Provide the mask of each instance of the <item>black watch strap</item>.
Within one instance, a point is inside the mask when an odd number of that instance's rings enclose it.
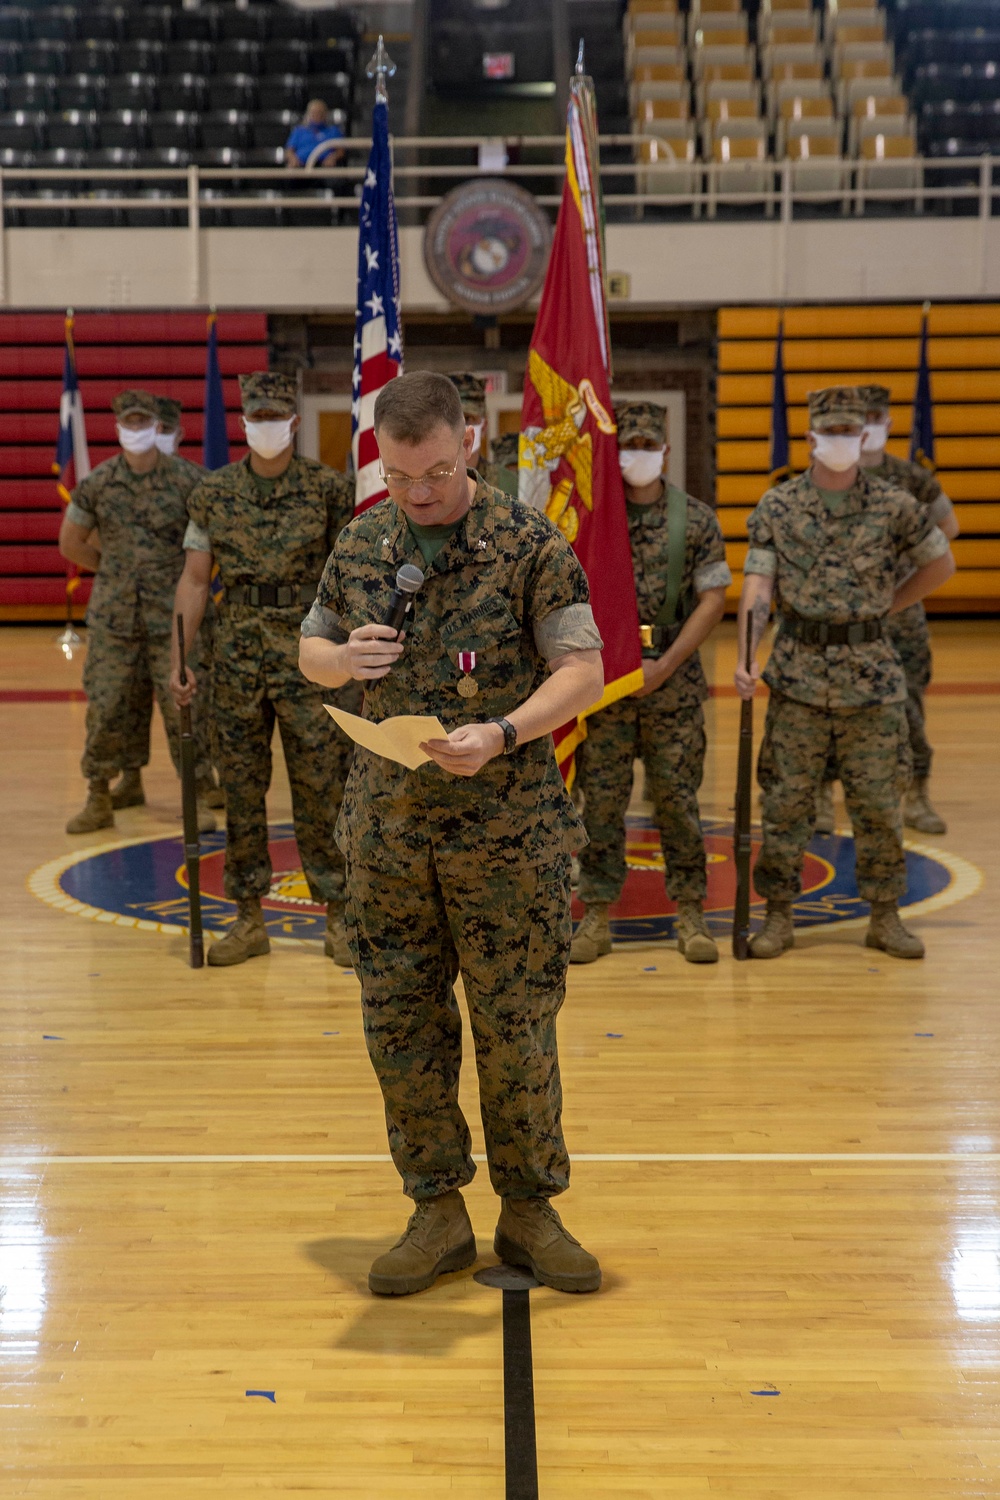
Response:
[[[502,730],[504,737],[504,754],[509,756],[517,746],[517,729],[506,718],[496,717],[486,721],[498,725]]]

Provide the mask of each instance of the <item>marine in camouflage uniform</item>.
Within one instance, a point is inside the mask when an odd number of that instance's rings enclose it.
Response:
[[[712,509],[687,496],[683,567],[674,626],[656,624],[667,596],[670,553],[667,486],[662,478],[654,481],[660,492],[647,504],[629,500],[636,491],[626,477],[626,500],[639,619],[648,629],[642,657],[649,667],[665,656],[670,658],[670,674],[648,694],[620,699],[587,719],[587,737],[577,753],[577,786],[583,795],[585,823],[590,842],[580,855],[579,895],[588,909],[573,942],[573,962],[589,962],[612,949],[607,907],[619,898],[626,879],[625,817],[632,786],[633,759],[641,757],[663,852],[667,892],[678,904],[678,938],[681,951],[690,962],[714,962],[719,956],[701,913],[707,889],[705,848],[698,807],[698,791],[703,778],[706,743],[703,704],[709,692],[697,645],[720,618],[731,576],[719,523]],[[666,409],[650,401],[631,401],[614,406],[621,450],[660,452],[662,464],[667,454]],[[679,639],[702,600],[708,603],[692,632]]]
[[[764,929],[750,943],[754,957],[774,957],[792,945],[791,907],[801,890],[801,861],[814,826],[816,792],[831,752],[836,756],[854,828],[858,890],[874,911],[866,942],[901,957],[922,957],[924,945],[900,924],[895,908],[906,887],[900,803],[910,770],[903,671],[883,625],[895,597],[900,570],[908,575],[948,553],[947,539],[912,497],[858,467],[853,485],[847,490],[819,491],[811,470],[768,491],[749,518],[743,608],[754,594],[756,574],[771,581],[780,616],[779,632],[763,675],[771,691],[757,773],[762,790],[763,847],[755,869],[755,887],[769,907]],[[835,387],[809,395],[810,431],[860,436],[866,409],[856,388]],[[752,607],[758,641],[769,606],[769,595]]]
[[[516,479],[518,472],[519,434],[514,432],[501,434],[492,445],[492,454],[493,466],[497,469],[509,471]]]
[[[116,809],[145,804],[140,771],[150,762],[150,733],[154,695],[152,678],[147,657],[143,654],[137,663],[124,708],[122,725],[123,753],[120,782],[111,789],[112,804]],[[194,484],[202,477],[205,469],[176,453],[181,433],[181,403],[170,398],[155,396],[158,419],[157,447],[190,474]],[[199,634],[198,657],[210,691],[201,695],[198,711],[208,725],[210,741],[214,732],[210,690],[211,672],[211,638],[212,620],[207,616]],[[204,788],[204,800],[208,806],[222,806],[222,801],[213,781],[212,786]]]
[[[278,477],[263,479],[252,466],[253,455],[204,475],[189,499],[190,523],[184,542],[187,551],[210,555],[218,565],[223,591],[215,632],[215,710],[221,783],[226,801],[225,892],[238,906],[237,920],[228,937],[208,950],[209,963],[230,964],[269,951],[260,902],[272,885],[265,800],[272,774],[271,743],[275,722],[279,724],[292,795],[293,820],[299,855],[312,899],[327,906],[327,954],[341,963],[350,961],[343,935],[344,863],[334,832],[353,748],[337,732],[323,707],[325,693],[302,676],[297,662],[301,609],[312,601],[327,558],[342,528],[353,516],[354,488],[347,477],[294,452]],[[282,374],[263,372],[239,377],[246,422],[295,417],[295,380]],[[352,685],[333,698],[350,711],[360,710],[360,691]]]
[[[458,390],[467,423],[480,431],[480,442],[478,452],[473,452],[469,466],[476,470],[486,483],[515,498],[518,494],[518,485],[516,455],[512,474],[509,464],[497,458],[495,444],[492,463],[486,457],[487,434],[486,425],[486,386],[482,378],[469,373],[450,373],[448,377]]]
[[[384,1099],[390,1147],[406,1193],[419,1204],[406,1236],[372,1268],[371,1290],[401,1294],[423,1289],[444,1269],[460,1269],[476,1256],[459,1190],[475,1175],[470,1134],[458,1097],[463,1032],[453,985],[461,970],[472,1023],[490,1182],[505,1202],[500,1225],[544,1213],[545,1235],[567,1238],[546,1202],[569,1186],[569,1162],[562,1133],[556,1019],[563,1001],[570,932],[569,853],[585,839],[546,734],[488,760],[472,777],[451,775],[432,760],[413,770],[361,748],[357,749],[337,829],[348,864],[348,931],[361,981],[365,1037]],[[429,563],[402,509],[386,499],[355,520],[338,539],[302,633],[343,645],[358,627],[383,620],[395,572],[410,562],[426,572],[400,656],[387,675],[366,682],[365,717],[379,721],[401,714],[437,715],[446,731],[507,716],[526,701],[549,676],[549,662],[568,653],[600,649],[585,573],[564,538],[543,515],[492,487],[469,469],[475,488],[470,505]],[[452,1260],[404,1260],[425,1204],[455,1238]],[[577,1285],[549,1278],[560,1289],[589,1290],[600,1284],[597,1263],[569,1238]],[[454,424],[444,397],[446,442]]]
[[[67,827],[72,833],[113,825],[113,813],[107,780],[135,760],[141,743],[148,761],[148,709],[138,700],[148,680],[159,704],[175,769],[180,770],[180,723],[169,689],[174,590],[184,564],[183,540],[188,521],[188,501],[202,471],[185,461],[159,452],[147,472],[135,472],[124,452],[100,464],[75,489],[66,520],[100,537],[100,560],[87,613],[88,643],[83,685],[87,696],[87,739],[81,767],[91,786],[87,806]],[[216,826],[203,798],[214,784],[210,762],[208,728],[203,712],[193,716],[200,829],[208,832]],[[111,404],[119,423],[132,416],[157,421],[156,399],[145,391],[125,391]]]

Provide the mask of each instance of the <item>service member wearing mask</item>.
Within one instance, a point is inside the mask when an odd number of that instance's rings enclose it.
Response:
[[[591,841],[580,853],[579,894],[587,909],[571,948],[571,962],[591,962],[612,950],[608,905],[618,900],[626,878],[625,816],[632,785],[633,760],[641,757],[663,851],[667,894],[677,902],[676,932],[680,952],[689,963],[716,962],[719,953],[704,918],[703,905],[707,892],[706,855],[696,796],[703,776],[706,745],[703,706],[709,691],[697,650],[722,617],[730,574],[718,520],[710,508],[667,483],[663,473],[668,451],[666,410],[651,401],[616,403],[615,411],[642,641],[644,685],[637,693],[605,708],[588,720],[588,735],[577,754],[577,784],[583,795],[583,818]]]
[[[86,807],[66,824],[70,834],[114,826],[114,806],[133,806],[145,801],[139,769],[148,762],[149,684],[159,703],[175,768],[180,769],[180,722],[169,688],[173,594],[184,563],[183,539],[188,520],[188,497],[201,475],[197,467],[162,453],[158,447],[159,414],[156,398],[142,390],[122,392],[112,403],[121,452],[101,464],[77,485],[63,521],[58,544],[64,557],[97,573],[88,609],[88,645],[83,684],[88,698],[87,737],[82,766],[89,788]],[[214,788],[208,748],[208,727],[203,716],[194,715],[200,829],[207,832],[216,826],[205,798]],[[120,782],[113,801],[108,781],[122,769],[131,772],[123,790]]]
[[[920,600],[892,617],[888,623],[888,636],[902,664],[907,686],[906,712],[913,765],[912,778],[903,801],[904,822],[922,833],[939,834],[946,832],[946,824],[929,800],[929,779],[933,750],[927,738],[923,697],[931,680],[932,666],[930,634],[924,605]],[[861,464],[868,475],[908,491],[950,541],[958,535],[959,525],[951,502],[930,469],[886,451],[892,426],[890,389],[881,385],[867,385],[859,388],[866,407],[866,422],[862,436]],[[835,769],[831,766],[818,803],[817,831],[834,831],[832,784]]]
[[[518,496],[518,480],[516,472],[512,473],[504,464],[487,459],[487,430],[486,385],[482,378],[470,373],[450,373],[448,377],[458,390],[467,427],[472,429],[474,445],[471,457],[468,462],[471,469],[479,473],[486,483],[513,497]]]
[[[226,937],[208,948],[207,962],[215,967],[237,964],[270,951],[263,904],[272,883],[265,799],[271,778],[271,739],[278,721],[291,786],[293,819],[302,867],[313,901],[327,906],[325,952],[343,967],[351,964],[344,927],[344,861],[333,836],[351,756],[351,743],[337,731],[322,705],[329,695],[303,677],[298,668],[299,626],[315,597],[318,582],[338,534],[353,516],[354,487],[345,476],[294,452],[298,422],[295,378],[274,371],[240,376],[243,427],[250,452],[239,461],[204,475],[190,502],[191,521],[184,539],[187,560],[177,591],[175,610],[183,614],[188,640],[199,630],[208,601],[213,565],[218,562],[222,592],[216,628],[214,700],[220,778],[226,801],[225,892],[236,905],[236,919]],[[171,687],[178,702],[198,701],[204,687],[195,673],[183,687],[175,658]],[[360,713],[361,693],[354,685],[333,696],[342,707]]]
[[[802,859],[815,823],[817,792],[832,756],[839,770],[854,831],[858,891],[872,909],[864,944],[900,958],[922,958],[924,943],[901,923],[897,908],[907,886],[899,802],[911,776],[904,673],[889,636],[890,620],[944,582],[955,569],[947,539],[928,513],[904,490],[873,478],[859,460],[868,407],[857,387],[834,387],[809,394],[809,445],[812,461],[808,472],[768,490],[750,517],[737,640],[744,641],[747,618],[751,619],[754,658],[775,600],[780,627],[763,675],[771,691],[757,772],[762,792],[763,847],[754,874],[755,888],[768,904],[765,924],[749,943],[753,958],[775,958],[794,945],[793,906],[800,893]],[[754,659],[749,673],[742,661],[735,675],[740,697],[752,697],[761,673]]]

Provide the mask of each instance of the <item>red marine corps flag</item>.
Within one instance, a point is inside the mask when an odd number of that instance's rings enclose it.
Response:
[[[571,81],[566,143],[566,177],[546,278],[530,347],[524,388],[519,449],[519,490],[521,498],[543,510],[572,545],[588,576],[595,619],[604,642],[605,695],[586,712],[592,713],[636,690],[643,682],[639,628],[623,483],[619,466],[616,427],[610,393],[610,347],[604,287],[604,267],[596,119],[591,80],[579,74]],[[568,785],[573,781],[575,749],[586,736],[585,716],[555,732],[556,756]]]

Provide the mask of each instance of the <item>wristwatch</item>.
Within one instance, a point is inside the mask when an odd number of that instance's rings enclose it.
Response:
[[[504,737],[504,755],[510,755],[517,746],[517,728],[505,718],[495,717],[486,722],[496,724],[502,729]]]

